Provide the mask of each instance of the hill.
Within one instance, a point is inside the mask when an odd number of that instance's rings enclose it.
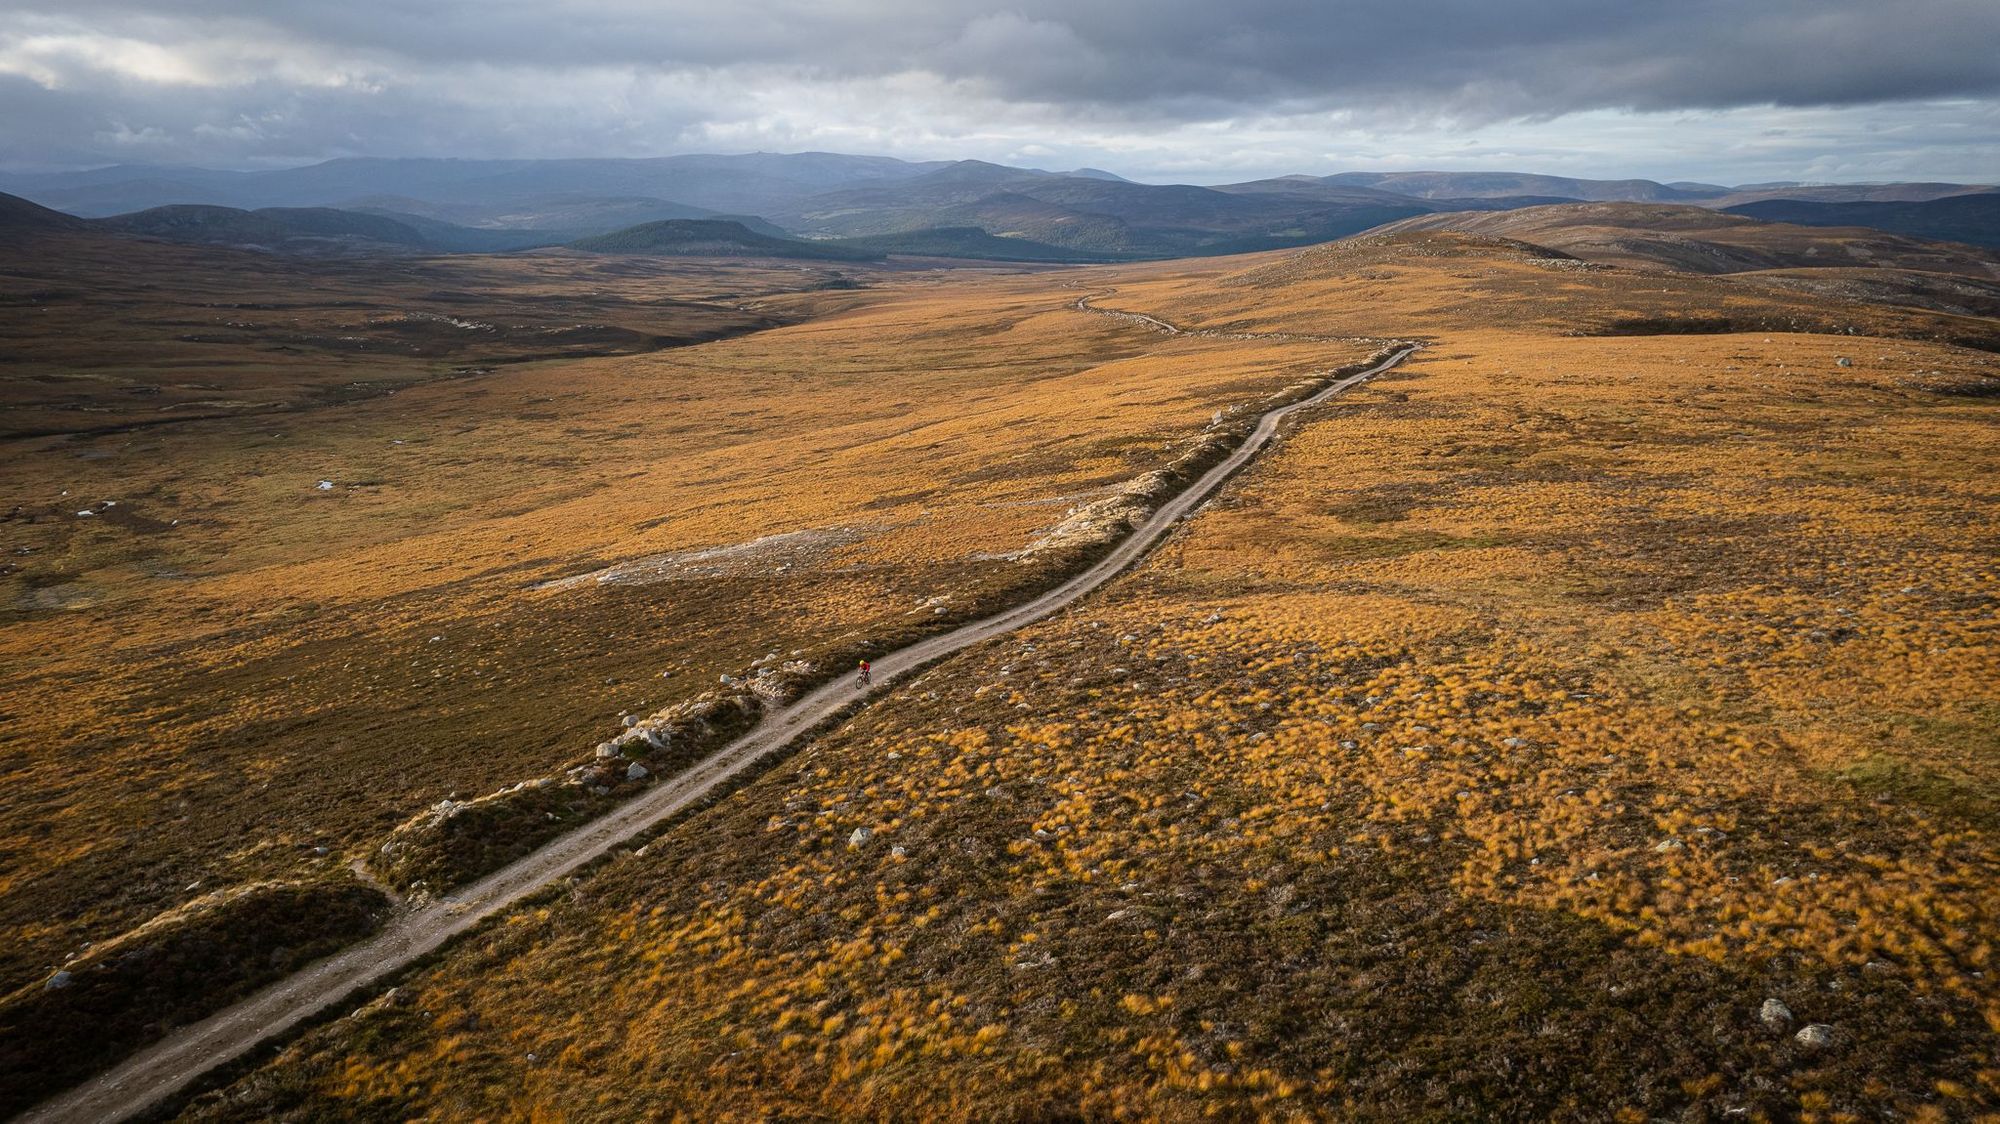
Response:
[[[1069,263],[1116,261],[1130,256],[1111,253],[1092,253],[1015,237],[995,236],[977,227],[946,227],[842,239],[819,244],[853,249],[864,252],[1003,261]]]
[[[402,218],[413,215],[463,228],[528,230],[563,235],[558,242],[664,219],[717,217],[715,211],[654,197],[564,192],[492,202],[442,201],[392,195],[363,196],[343,203],[342,208]]]
[[[963,161],[926,174],[889,183],[814,196],[769,217],[789,229],[833,237],[860,237],[941,228],[975,227],[993,235],[1025,239],[1085,253],[1159,257],[1232,253],[1325,241],[1432,208],[1426,204],[1373,192],[1224,190],[1186,185],[1152,185],[1029,171],[974,161]]]
[[[1452,212],[1415,217],[1384,226],[1380,232],[1447,230],[1520,240],[1607,264],[1714,274],[1788,268],[1881,266],[1963,274],[1983,278],[2000,276],[2000,258],[1968,246],[1923,241],[1867,229],[1809,227],[1767,222],[1699,207],[1656,204],[1598,203],[1536,207],[1504,212]]]
[[[13,195],[0,193],[0,237],[21,237],[44,233],[82,229],[85,224],[77,218]]]
[[[1730,213],[1767,221],[1816,226],[1850,226],[1865,227],[1926,239],[1958,242],[2000,248],[2000,192],[1989,191],[1916,201],[1885,201],[1827,202],[1793,199],[1777,199],[1752,202],[1724,208]]]
[[[790,258],[839,261],[877,261],[884,255],[880,252],[831,246],[758,234],[736,221],[713,219],[690,220],[680,219],[648,223],[570,243],[572,248],[595,253],[642,254],[685,256]]]
[[[1778,199],[1822,203],[1897,202],[1921,202],[1971,194],[1991,193],[2000,190],[1992,186],[1941,182],[1899,182],[1875,184],[1792,184],[1748,185],[1728,190],[1717,197],[1704,201],[1704,205],[1728,208],[1746,203]]]
[[[269,208],[253,211],[210,205],[171,205],[94,221],[93,225],[102,230],[186,242],[249,247],[291,253],[418,252],[432,247],[424,235],[410,225],[383,216],[325,208]]]
[[[1725,194],[1728,189],[1706,185],[1671,186],[1649,180],[1598,180],[1509,172],[1452,172],[1418,171],[1382,173],[1344,173],[1323,177],[1330,184],[1368,187],[1424,199],[1530,196],[1559,197],[1587,201],[1684,202]]]
[[[576,237],[572,231],[531,228],[496,227],[469,227],[423,215],[384,209],[368,208],[345,212],[379,217],[409,227],[421,236],[427,249],[449,253],[499,253],[558,245]]]
[[[244,208],[339,205],[387,196],[466,204],[515,204],[562,195],[656,198],[713,211],[759,213],[818,193],[923,174],[942,163],[912,163],[890,158],[807,152],[790,154],[690,155],[643,159],[472,160],[439,158],[344,158],[303,167],[259,172],[132,166],[43,174],[0,174],[0,187],[75,214],[102,216],[179,203],[218,203]]]
[[[238,247],[299,256],[362,256],[421,253],[495,253],[559,244],[569,237],[560,232],[530,229],[485,229],[465,227],[423,215],[383,210],[352,210],[333,208],[264,208],[253,211],[219,206],[181,204],[87,222],[92,228],[122,235],[135,235],[181,242]]]

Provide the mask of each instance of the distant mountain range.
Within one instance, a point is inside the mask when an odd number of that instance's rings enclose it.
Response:
[[[915,162],[829,153],[548,160],[354,159],[261,173],[131,165],[52,174],[0,174],[0,188],[62,212],[98,219],[123,232],[304,254],[492,252],[571,243],[620,232],[628,244],[677,230],[657,223],[725,220],[764,238],[830,244],[835,253],[903,253],[1029,261],[1098,261],[1230,253],[1312,244],[1428,214],[1516,210],[1559,203],[1635,202],[1693,206],[1815,226],[1856,224],[1915,237],[2000,246],[2000,189],[1979,185],[1925,183],[1852,185],[1662,183],[1649,180],[1597,180],[1518,173],[1410,172],[1293,176],[1213,186],[1140,184],[1091,167],[1058,173],[972,161]]]

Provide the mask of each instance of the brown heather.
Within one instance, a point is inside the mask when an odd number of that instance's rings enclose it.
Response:
[[[637,422],[633,450],[593,448],[585,471],[605,484],[548,512],[463,521],[447,554],[469,585],[514,533],[529,557],[586,543],[603,558],[874,518],[885,526],[842,562],[883,566],[903,585],[820,586],[811,625],[853,627],[963,578],[937,560],[1020,546],[1045,517],[998,506],[1126,476],[1204,406],[1332,356],[1333,345],[1232,335],[1431,336],[1415,363],[1309,418],[1143,565],[1073,611],[935,667],[732,795],[463,944],[377,999],[182,1109],[205,1119],[1735,1119],[1989,1119],[2000,1104],[2000,742],[1995,359],[1934,341],[1986,330],[1935,316],[1777,295],[1748,282],[1553,266],[1529,249],[1451,236],[1410,236],[1286,255],[1088,272],[1113,292],[1098,302],[1215,333],[1180,338],[1067,310],[1066,277],[1038,276],[893,287],[812,324],[666,356],[522,374],[582,388],[564,409]],[[687,443],[712,442],[728,386],[760,439],[671,460],[643,434],[685,415]],[[643,379],[698,370],[715,395],[670,415]],[[1633,336],[1632,324],[1728,316],[1752,331]],[[886,434],[861,447],[799,420],[809,408]],[[702,533],[636,528],[641,511],[685,512]],[[1065,374],[1060,359],[1084,348],[1125,358]],[[809,372],[784,399],[757,397],[776,371]],[[769,630],[806,629],[781,592]],[[631,639],[657,663],[678,632]],[[1768,998],[1796,1016],[1776,1030],[1758,1018]],[[345,570],[397,574],[385,551]],[[1832,1028],[1822,1048],[1793,1037],[1807,1023]],[[470,755],[525,753],[483,737]],[[862,516],[863,496],[906,497]]]

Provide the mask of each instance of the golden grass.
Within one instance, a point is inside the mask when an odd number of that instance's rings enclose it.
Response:
[[[1544,323],[1564,304],[1627,314],[1692,281],[1619,273],[1532,273],[1510,252],[1447,239],[1449,253],[1381,254],[1382,284],[1347,286],[1269,262],[1102,271],[1119,292],[1099,303],[1221,325],[1387,336],[1429,310],[1435,345],[1409,367],[1330,407],[1247,473],[1151,560],[1083,608],[941,665],[732,797],[423,970],[397,991],[189,1109],[195,1117],[324,1116],[1046,1119],[1243,1117],[1761,1119],[1968,1118],[2000,1106],[2000,891],[1992,717],[2000,704],[1993,482],[2000,464],[1993,358],[1930,343],[1794,333],[1583,339]],[[1775,1031],[1758,1019],[1768,997],[1796,1016]],[[1796,1041],[1806,1023],[1832,1027],[1830,1047]]]
[[[631,265],[620,314],[664,335],[685,322],[679,300],[703,296],[702,317],[745,300],[796,325],[694,347],[631,356],[501,366],[470,380],[410,376],[399,391],[334,407],[97,435],[15,441],[0,471],[10,548],[0,679],[10,717],[0,747],[9,832],[0,877],[1,976],[13,983],[41,977],[67,953],[221,885],[335,872],[378,845],[391,825],[451,794],[469,797],[549,771],[616,731],[620,714],[666,707],[767,654],[880,635],[1034,583],[1040,572],[1008,558],[1102,489],[1161,465],[1215,413],[1371,351],[1367,344],[1182,341],[1072,310],[1065,285],[1030,271],[869,273],[867,291],[786,291],[824,271],[694,262]],[[553,254],[413,265],[505,301],[605,300],[606,265]],[[722,547],[801,531],[828,535],[713,565],[683,565],[656,582],[538,586],[637,559]],[[304,362],[288,390],[313,383],[326,369]]]

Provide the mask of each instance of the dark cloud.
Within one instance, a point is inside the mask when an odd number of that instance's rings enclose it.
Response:
[[[941,0],[757,0],[736,4],[626,0],[339,0],[14,0],[0,16],[0,141],[16,162],[130,158],[287,159],[355,152],[543,155],[656,151],[729,136],[870,139],[882,150],[1039,128],[1055,149],[1097,150],[1222,119],[1327,116],[1381,134],[1445,126],[1466,130],[1602,110],[1653,113],[1767,107],[1863,107],[2000,96],[2000,4],[1989,0],[1689,0],[1631,3],[1614,0],[1378,0],[1324,4],[1301,0],[1018,0],[1003,7]]]

